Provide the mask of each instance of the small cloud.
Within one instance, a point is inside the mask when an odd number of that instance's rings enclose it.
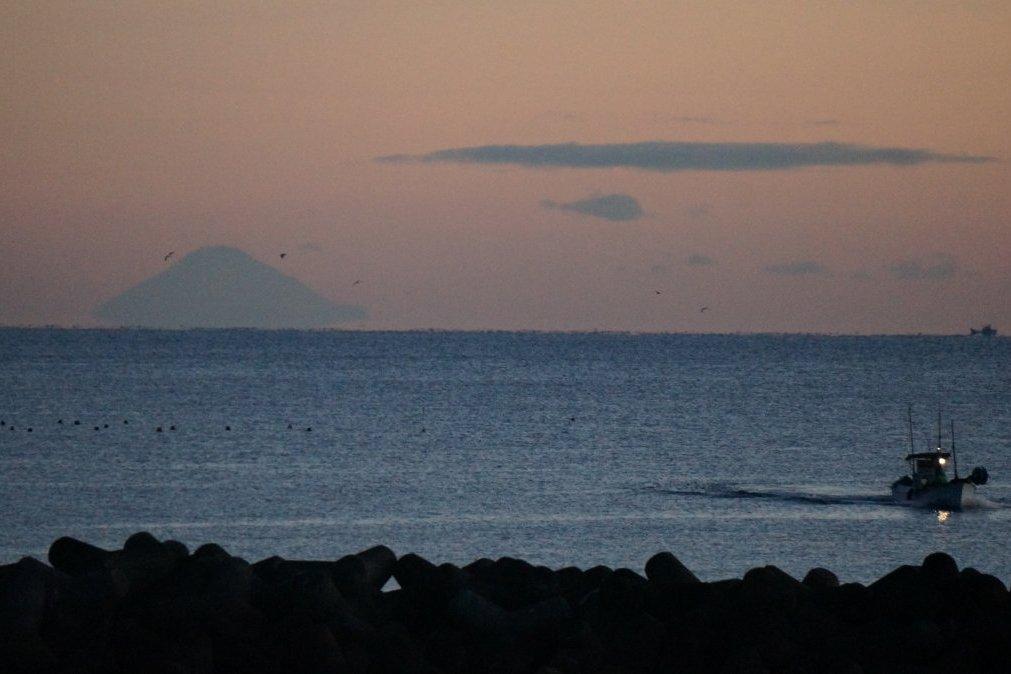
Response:
[[[717,263],[715,260],[708,256],[700,254],[694,254],[685,259],[685,263],[689,266],[702,267],[709,266],[713,266]]]
[[[580,115],[574,112],[562,110],[547,110],[538,114],[533,117],[534,121],[543,122],[552,122],[561,121],[568,122],[581,121]]]
[[[644,213],[638,201],[630,195],[616,193],[588,198],[571,202],[560,203],[549,200],[542,201],[541,204],[544,208],[576,212],[582,214],[613,221],[627,221],[641,218]]]
[[[936,281],[951,278],[956,273],[957,267],[955,259],[947,254],[934,254],[924,260],[916,259],[909,259],[897,262],[888,269],[894,278],[904,280],[923,280]]]
[[[649,115],[648,119],[653,123],[664,124],[701,125],[725,125],[727,122],[719,118],[707,115],[679,115],[664,111],[658,111]]]
[[[824,275],[829,272],[824,266],[817,262],[808,260],[789,262],[766,266],[764,269],[766,272],[778,275],[792,276]]]
[[[673,116],[672,121],[688,124],[718,124],[721,122],[715,118],[707,116]]]
[[[660,142],[642,142],[621,144],[492,145],[445,149],[418,155],[398,154],[378,157],[377,161],[387,163],[448,163],[510,165],[531,168],[628,168],[664,172],[689,171],[750,171],[783,170],[815,166],[891,165],[906,166],[928,163],[981,163],[995,161],[993,157],[940,153],[925,149],[893,147],[877,147],[827,142],[818,143]]]
[[[688,216],[692,218],[703,218],[709,216],[712,211],[712,205],[708,203],[700,203],[689,206],[685,211]]]

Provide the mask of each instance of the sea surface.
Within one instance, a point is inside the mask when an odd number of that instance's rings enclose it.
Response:
[[[187,331],[1,329],[0,337],[0,564],[29,554],[43,558],[53,539],[66,534],[112,548],[139,529],[196,546],[211,540],[252,561],[270,555],[327,560],[380,543],[439,562],[511,555],[552,566],[605,564],[639,569],[658,550],[670,550],[706,580],[739,575],[755,565],[775,564],[800,577],[814,565],[834,569],[844,581],[870,581],[902,563],[918,563],[929,551],[946,550],[959,561],[1011,581],[1011,340],[1003,338],[578,333]],[[896,506],[887,495],[890,483],[905,471],[907,405],[913,406],[917,450],[935,442],[937,410],[955,422],[961,472],[983,464],[992,476],[981,508],[950,513]]]

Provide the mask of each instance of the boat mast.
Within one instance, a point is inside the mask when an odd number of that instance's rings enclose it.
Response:
[[[941,409],[940,404],[938,408],[937,425],[937,452],[941,451]]]
[[[910,453],[915,453],[915,449],[913,435],[913,425],[911,411],[911,405],[907,406],[908,424],[909,439],[910,449]]]
[[[958,478],[957,457],[955,446],[955,440],[954,423],[952,418],[950,427],[951,433],[951,447],[954,469],[954,477],[957,481]]]

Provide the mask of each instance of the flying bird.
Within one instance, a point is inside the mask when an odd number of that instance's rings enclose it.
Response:
[[[710,307],[706,306],[704,306],[700,308],[700,313],[704,313]]]
[[[662,291],[656,290],[654,291],[656,295],[661,295],[662,293],[660,292]]]
[[[286,252],[282,252],[281,254],[280,252],[280,258],[283,259],[287,256],[287,254]]]
[[[356,286],[358,285],[362,282],[359,280],[355,280],[353,284],[351,285]]]
[[[167,261],[174,255],[175,251],[170,251],[169,253],[164,256],[164,261]]]

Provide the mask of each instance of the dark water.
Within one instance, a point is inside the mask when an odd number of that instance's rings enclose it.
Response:
[[[738,575],[755,564],[774,563],[797,575],[818,564],[834,569],[846,580],[868,580],[937,548],[1008,581],[1011,568],[1011,340],[946,337],[853,337],[491,333],[197,332],[0,330],[0,463],[1,563],[25,554],[42,555],[53,538],[66,533],[112,547],[140,528],[193,545],[212,540],[252,560],[269,554],[327,559],[380,542],[441,561],[467,562],[479,556],[516,555],[548,565],[626,565],[638,569],[653,552],[669,548],[706,579]],[[989,507],[950,514],[895,506],[886,497],[889,483],[904,470],[906,404],[918,412],[917,446],[924,446],[939,401],[955,417],[963,472],[980,463],[990,469]]]

